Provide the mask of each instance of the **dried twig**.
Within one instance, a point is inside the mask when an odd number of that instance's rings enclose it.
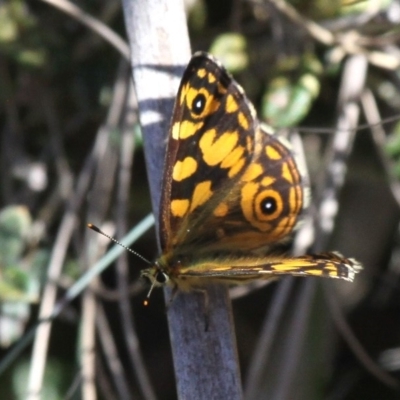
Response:
[[[97,307],[96,313],[97,311],[96,321],[97,331],[102,333],[99,336],[105,355],[106,359],[110,360],[109,366],[116,390],[121,400],[127,400],[132,398],[127,382],[126,375],[122,364],[119,358],[116,344],[113,337],[113,332],[111,330],[102,305]]]
[[[400,64],[400,59],[397,55],[369,49],[364,46],[374,40],[364,37],[354,30],[339,34],[334,33],[313,21],[304,17],[293,7],[287,2],[283,0],[269,0],[276,8],[292,21],[303,28],[311,37],[327,46],[334,46],[341,51],[343,57],[346,55],[362,55],[372,64],[380,68],[394,70],[398,68]],[[258,1],[252,0],[252,2],[258,4]]]
[[[291,291],[294,282],[293,278],[288,277],[283,279],[276,291],[272,300],[268,313],[264,319],[264,323],[255,347],[249,369],[247,375],[245,390],[245,397],[247,400],[256,399],[260,391],[260,387],[265,379],[265,371],[270,359],[274,338],[276,337],[279,325]]]
[[[86,13],[74,4],[66,0],[42,0],[42,1],[52,5],[57,8],[74,18],[95,32],[109,43],[120,52],[125,59],[129,59],[129,48],[124,40],[107,26],[97,19],[93,18],[93,17]]]
[[[53,250],[47,274],[48,280],[43,293],[39,316],[40,319],[45,319],[52,315],[57,290],[56,283],[61,272],[67,250],[77,219],[77,211],[81,206],[88,189],[93,173],[95,165],[95,160],[102,160],[106,154],[109,132],[112,127],[111,123],[117,121],[115,117],[115,109],[111,106],[107,122],[108,129],[100,128],[96,143],[94,147],[93,153],[89,156],[78,180],[77,187],[74,195],[68,203],[67,210],[62,221]],[[39,327],[37,331],[34,346],[28,388],[29,400],[39,399],[43,376],[48,343],[51,327],[51,322],[44,322]],[[103,186],[107,181],[102,173],[102,178],[98,181]],[[103,196],[102,203],[103,205],[105,199]],[[107,166],[110,172],[111,167]]]
[[[124,79],[124,87],[127,88],[127,104],[125,109],[124,122],[122,129],[122,135],[120,149],[118,178],[117,209],[116,213],[117,223],[117,236],[123,236],[127,229],[127,206],[131,179],[135,139],[134,134],[134,129],[137,122],[137,111],[138,107],[136,97],[129,74],[129,66],[124,62],[124,75],[128,80]],[[128,350],[127,355],[131,369],[137,377],[139,385],[145,399],[152,400],[156,398],[151,382],[145,367],[136,331],[135,323],[133,317],[133,311],[130,303],[129,282],[129,268],[127,260],[127,254],[125,253],[118,259],[117,266],[117,281],[119,297],[119,307],[121,314],[121,322],[124,334],[124,339]]]
[[[386,143],[386,135],[381,123],[381,119],[376,101],[371,91],[369,90],[365,90],[362,95],[361,102],[366,120],[368,121],[377,152],[380,157],[381,163],[385,170],[385,174],[388,180],[389,186],[392,192],[393,197],[400,206],[400,184],[398,178],[393,173],[392,168],[392,164],[384,151],[384,147]]]

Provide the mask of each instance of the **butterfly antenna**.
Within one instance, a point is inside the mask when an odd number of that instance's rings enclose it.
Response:
[[[144,257],[130,248],[126,246],[114,238],[102,231],[101,229],[94,225],[90,223],[88,223],[87,226],[94,231],[101,234],[122,247],[139,258],[141,259],[148,264],[151,265],[152,263]]]

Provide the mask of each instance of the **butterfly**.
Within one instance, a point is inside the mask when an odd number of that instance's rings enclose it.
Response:
[[[259,122],[253,106],[240,86],[217,60],[207,53],[199,52],[193,55],[183,75],[177,95],[168,136],[159,220],[162,254],[150,268],[142,270],[141,275],[150,281],[152,289],[157,286],[172,285],[175,289],[188,290],[210,283],[240,284],[255,280],[266,280],[275,278],[281,275],[330,277],[352,281],[361,267],[357,261],[334,252],[296,257],[285,256],[273,250],[297,227],[302,212],[309,202],[309,190],[305,173],[287,142]]]

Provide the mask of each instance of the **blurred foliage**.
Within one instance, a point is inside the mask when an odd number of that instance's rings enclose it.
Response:
[[[60,400],[65,399],[65,394],[69,384],[69,366],[65,363],[63,363],[59,360],[51,358],[47,361],[48,365],[44,378],[43,390],[41,394],[41,400]],[[17,366],[13,375],[11,389],[3,392],[3,396],[10,396],[9,398],[14,395],[16,400],[21,400],[26,399],[26,382],[28,381],[29,367],[29,359],[23,359]]]
[[[393,169],[392,171],[395,177],[400,180],[400,123],[396,123],[396,124],[388,140],[384,149],[393,162]]]
[[[12,343],[19,340],[29,325],[36,321],[42,281],[60,231],[60,224],[86,179],[94,181],[84,194],[76,215],[77,225],[66,249],[62,275],[56,283],[61,296],[91,263],[86,253],[85,223],[98,213],[105,219],[115,220],[119,178],[115,172],[126,118],[132,107],[113,118],[118,122],[110,128],[109,111],[115,104],[115,82],[123,75],[119,53],[81,23],[44,2],[11,0],[0,2],[0,120],[1,125],[0,216],[0,359]],[[194,0],[185,2],[193,50],[211,51],[236,77],[259,111],[260,118],[277,128],[295,127],[301,124],[310,127],[332,127],[335,123],[343,61],[347,54],[338,43],[329,46],[312,37],[267,2]],[[381,153],[376,151],[376,144],[365,131],[359,134],[348,168],[348,182],[340,199],[340,213],[331,246],[362,260],[366,270],[353,286],[338,287],[337,292],[357,336],[376,361],[383,354],[396,354],[400,332],[398,283],[400,244],[398,203],[394,200],[382,162],[391,162],[396,177],[400,180],[400,124],[388,125]],[[395,399],[399,394],[371,376],[337,336],[329,318],[330,312],[321,294],[312,309],[313,316],[299,378],[295,385],[295,399]],[[292,0],[292,4],[304,20],[312,20],[346,40],[348,32],[356,32],[362,40],[354,42],[366,53],[376,52],[395,57],[399,54],[397,1],[320,1]],[[175,399],[174,382],[162,294],[153,294],[151,307],[143,309],[141,296],[132,297],[139,338],[146,365],[159,398]],[[68,388],[75,384],[73,377],[81,312],[80,305],[72,302],[54,324],[42,399],[63,399]],[[263,319],[276,287],[272,285],[234,303],[240,359],[245,377]],[[367,87],[375,98],[383,119],[400,113],[400,70],[370,64]],[[109,269],[96,284],[96,298],[104,304],[127,377],[132,373],[123,343],[115,270]],[[150,211],[139,126],[134,124],[136,143],[131,194],[128,206],[129,226]],[[121,35],[125,32],[120,1],[91,0],[74,3]],[[324,167],[324,150],[329,147],[329,135],[316,134],[301,128],[313,187]],[[0,388],[7,387],[7,400],[24,398],[29,363],[29,352],[17,360],[7,374],[0,376]],[[96,363],[99,391],[104,398],[118,398],[109,375],[108,361],[99,345],[96,351],[100,354]],[[271,389],[279,370],[280,351],[285,347],[285,327],[290,319],[291,307],[287,307],[266,381]],[[88,156],[101,133],[108,129],[106,152],[98,156],[104,163],[95,176],[90,166],[95,162]],[[141,240],[135,249],[149,259],[154,258],[156,247],[152,233]],[[133,259],[128,279],[136,282],[141,261]],[[400,379],[399,364],[391,360],[392,375]],[[140,393],[136,381],[132,378],[131,393]],[[136,286],[131,286],[131,293],[138,293]]]
[[[0,342],[1,346],[7,346],[19,339],[25,328],[26,323],[29,317],[30,303],[38,300],[39,293],[43,271],[43,265],[48,261],[43,251],[27,252],[32,224],[31,217],[27,208],[23,206],[9,206],[0,211]]]
[[[13,0],[0,3],[0,52],[25,67],[43,67],[47,59],[47,50],[42,36],[43,32],[38,25],[38,21],[34,14],[30,13],[26,2],[22,0]]]
[[[261,112],[260,116],[271,125],[277,128],[295,126],[308,115],[314,100],[318,97],[320,90],[320,83],[319,76],[322,72],[322,65],[315,55],[304,53],[300,60],[296,58],[286,58],[276,65],[277,70],[276,77],[270,81],[267,89],[263,95]],[[295,74],[298,78],[290,79]]]
[[[226,33],[216,37],[210,47],[209,51],[233,74],[241,72],[247,68],[249,60],[248,59],[246,39],[243,35],[236,33]]]
[[[312,2],[308,2],[303,0],[291,0],[290,3],[299,10],[301,11],[303,15],[316,20],[327,19],[348,15],[357,15],[374,10],[382,11],[387,9],[387,7],[391,4],[391,0],[333,0],[317,0]]]

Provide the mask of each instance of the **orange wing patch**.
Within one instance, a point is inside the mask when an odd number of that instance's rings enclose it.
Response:
[[[230,94],[227,96],[225,110],[228,113],[232,113],[236,112],[239,108],[239,106],[236,100],[233,95]]]
[[[177,181],[181,181],[190,177],[196,172],[197,168],[197,161],[192,157],[187,157],[182,161],[177,161],[174,166],[172,174],[173,180]]]
[[[267,157],[273,160],[277,160],[281,159],[282,155],[281,152],[278,151],[278,149],[272,146],[266,146],[266,153]]]
[[[223,202],[219,204],[213,212],[214,216],[218,217],[222,217],[226,216],[229,210],[229,208],[227,204]]]
[[[189,200],[185,199],[176,199],[171,201],[171,205],[170,206],[171,210],[171,214],[175,217],[182,217],[186,214],[188,210],[190,205]]]
[[[245,130],[248,130],[249,128],[249,122],[246,116],[241,112],[239,112],[238,115],[238,122],[241,127]]]
[[[183,140],[189,138],[195,134],[197,130],[201,129],[203,127],[204,123],[203,121],[196,122],[188,121],[190,120],[186,120],[179,123],[175,123],[173,126],[172,131],[172,135],[173,139],[177,140],[181,139]]]
[[[202,182],[197,184],[194,190],[193,195],[190,206],[190,210],[191,212],[197,208],[198,207],[202,205],[208,200],[209,200],[213,193],[211,189],[212,182],[210,181],[204,181]]]
[[[221,163],[233,150],[236,146],[238,142],[238,132],[226,132],[218,135],[217,130],[215,129],[211,129],[203,134],[199,142],[199,147],[202,152],[203,158],[206,163],[211,166],[215,166]]]

